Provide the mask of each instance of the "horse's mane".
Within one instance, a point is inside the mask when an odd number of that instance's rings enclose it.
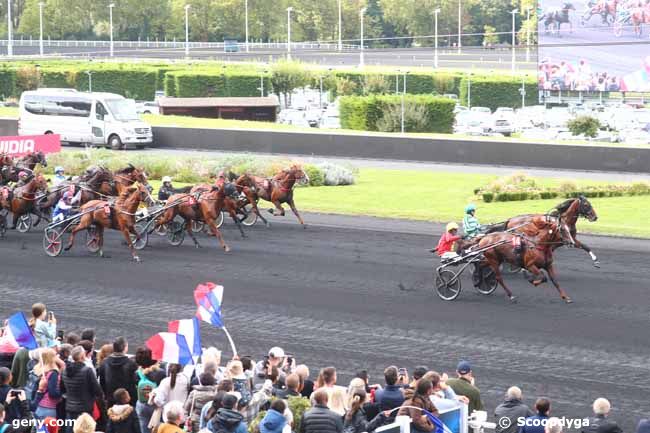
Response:
[[[122,169],[116,171],[116,174],[130,174],[137,169],[136,168],[136,167],[131,164],[128,165],[128,166]]]
[[[575,200],[575,199],[571,198],[573,199],[568,199],[554,207],[549,214],[549,215],[554,216],[558,216],[567,211],[572,204]]]
[[[110,171],[104,169],[100,169],[91,177],[87,181],[88,185],[93,189],[98,189],[103,182],[109,182],[113,180]]]

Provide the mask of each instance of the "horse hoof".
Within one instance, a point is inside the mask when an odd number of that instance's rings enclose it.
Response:
[[[516,304],[518,301],[517,302],[517,297],[515,296],[511,296],[510,295],[509,300],[512,304]]]
[[[227,253],[231,251],[230,247],[228,246],[224,246],[224,253],[225,251]]]
[[[574,303],[573,302],[571,298],[569,297],[564,297],[564,299],[565,303],[570,304]]]
[[[600,263],[599,261],[594,261],[593,264],[594,267],[597,268],[601,268]]]
[[[265,226],[267,229],[271,227],[271,224],[267,222],[266,224],[265,222]]]

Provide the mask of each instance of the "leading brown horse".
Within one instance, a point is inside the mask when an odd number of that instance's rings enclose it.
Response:
[[[141,202],[147,201],[150,196],[144,185],[138,185],[124,190],[114,203],[100,200],[92,200],[81,207],[80,211],[83,215],[81,216],[79,224],[72,230],[68,244],[65,249],[67,251],[73,247],[76,234],[80,231],[87,229],[94,223],[96,227],[96,232],[98,239],[99,255],[103,257],[103,243],[104,239],[103,234],[105,228],[119,230],[124,236],[133,258],[137,262],[141,261],[132,244],[131,235],[135,236],[136,240],[139,240],[139,235],[135,229],[135,214]]]
[[[276,209],[268,209],[272,215],[276,216],[276,210],[279,211],[279,216],[284,216],[285,212],[282,206],[283,203],[287,203],[303,227],[307,228],[295,205],[293,194],[293,189],[296,182],[300,182],[309,183],[309,178],[306,172],[298,165],[294,164],[290,168],[283,170],[270,179],[253,176],[249,176],[255,184],[254,196],[273,203]],[[254,207],[256,207],[255,200],[249,200]]]
[[[0,154],[0,185],[4,185],[8,183],[11,179],[12,172],[14,167],[14,160],[10,155],[6,154]]]
[[[47,181],[42,174],[36,174],[29,182],[22,186],[11,190],[7,187],[0,188],[0,210],[5,209],[13,213],[12,229],[15,229],[18,221],[21,216],[28,214],[37,207],[34,206],[37,196],[37,192],[46,191],[48,186]]]
[[[481,265],[490,267],[495,274],[497,280],[503,288],[511,301],[515,302],[516,298],[504,282],[501,271],[501,263],[506,263],[526,269],[531,274],[529,280],[535,287],[546,281],[546,277],[541,270],[545,270],[562,298],[568,303],[573,302],[563,289],[559,286],[553,262],[553,250],[562,244],[573,242],[569,228],[561,219],[548,216],[534,218],[522,228],[520,233],[502,232],[492,233],[485,236],[478,242],[477,249],[487,249],[483,254],[484,258]]]

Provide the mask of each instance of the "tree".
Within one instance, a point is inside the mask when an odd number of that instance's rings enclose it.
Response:
[[[404,108],[404,117],[405,131],[414,132],[427,132],[427,125],[428,121],[427,116],[427,110],[425,106],[411,102],[406,102]],[[384,109],[382,117],[376,123],[377,130],[381,132],[401,132],[402,111],[400,104],[389,104]]]
[[[498,43],[498,37],[495,33],[496,29],[492,26],[486,25],[484,27],[483,46],[487,47],[492,46]]]
[[[596,117],[586,116],[579,116],[573,119],[568,122],[567,126],[570,132],[575,136],[583,134],[587,137],[595,138],[597,135],[600,128],[600,122]]]
[[[273,69],[271,79],[274,93],[279,97],[284,96],[285,103],[286,107],[290,105],[290,98],[291,92],[295,89],[303,87],[309,84],[311,79],[311,74],[304,68],[294,62],[283,61],[277,63]]]

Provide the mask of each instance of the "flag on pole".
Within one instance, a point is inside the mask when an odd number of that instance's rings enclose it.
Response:
[[[188,346],[193,356],[197,357],[200,356],[202,351],[201,346],[201,342],[199,321],[196,317],[192,319],[189,319],[170,321],[168,325],[168,331],[171,333],[176,333],[184,336]]]
[[[9,340],[13,339],[16,343],[17,346],[23,347],[29,350],[33,350],[38,348],[38,344],[23,312],[17,312],[8,319],[7,334],[6,336]]]
[[[145,344],[152,352],[152,359],[159,360],[164,362],[185,365],[193,362],[191,351],[184,336],[180,334],[165,332],[160,332],[147,340]]]
[[[223,323],[221,315],[221,307],[224,287],[210,282],[198,284],[194,292],[194,297],[197,308],[196,317],[217,327],[223,327]]]

